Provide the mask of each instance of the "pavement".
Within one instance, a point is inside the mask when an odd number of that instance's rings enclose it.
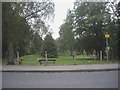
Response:
[[[119,68],[118,64],[93,64],[89,65],[66,65],[52,66],[29,66],[15,65],[6,65],[2,66],[2,72],[84,72],[99,71],[105,71],[116,70],[120,70],[120,66]]]

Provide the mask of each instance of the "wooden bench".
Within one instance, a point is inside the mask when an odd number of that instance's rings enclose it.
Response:
[[[37,60],[40,64],[41,66],[42,62],[46,62],[46,59],[44,58],[38,58]],[[53,63],[54,65],[56,60],[55,58],[48,58],[48,61],[52,61]]]
[[[20,58],[19,63],[20,64],[22,64],[22,62],[24,59],[25,58]]]

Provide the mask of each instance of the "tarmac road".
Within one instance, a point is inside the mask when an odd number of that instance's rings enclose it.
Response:
[[[118,88],[118,71],[103,71],[101,72],[70,72],[54,73],[39,73],[33,72],[35,73],[21,72],[3,72],[2,75],[2,84],[3,88]]]

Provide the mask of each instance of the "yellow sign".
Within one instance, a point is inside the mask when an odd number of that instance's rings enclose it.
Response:
[[[110,38],[110,35],[109,34],[105,34],[105,38]]]

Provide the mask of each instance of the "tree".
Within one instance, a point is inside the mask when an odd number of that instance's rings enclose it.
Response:
[[[66,18],[65,23],[62,24],[60,28],[59,35],[60,33],[59,43],[60,41],[59,45],[60,43],[59,48],[60,52],[65,52],[70,51],[72,55],[72,51],[74,50],[74,39],[73,26],[72,27],[73,20],[72,11],[69,10]]]
[[[36,33],[33,35],[33,39],[31,45],[32,43],[32,50],[34,50],[30,53],[34,54],[39,53],[40,54],[41,47],[42,45],[42,41],[43,41],[39,34],[37,33]]]
[[[84,9],[83,12],[84,14],[81,16],[82,20],[84,23],[80,22],[82,21],[80,20],[77,21],[82,23],[81,29],[82,28],[83,31],[81,33],[81,37],[83,36],[84,39],[87,39],[85,40],[81,40],[84,42],[86,42],[82,45],[87,47],[89,47],[84,49],[91,50],[96,50],[98,53],[101,49],[103,52],[104,46],[104,42],[103,27],[103,23],[104,23],[103,21],[105,16],[108,16],[106,15],[105,14],[105,7],[106,3],[100,3],[94,2],[96,3],[85,3],[81,4],[81,6],[78,8],[82,7],[82,6],[82,4],[84,8],[88,8],[86,9]],[[86,44],[86,43],[87,41],[89,44],[90,45]],[[80,23],[77,24],[80,25]],[[88,11],[88,15],[87,13]],[[89,43],[90,42],[92,43]],[[87,45],[89,46],[86,46]]]
[[[21,15],[27,20],[28,24],[32,27],[30,28],[36,32],[40,32],[39,33],[41,37],[49,31],[47,31],[49,27],[49,25],[45,22],[49,22],[48,21],[53,19],[54,17],[54,3],[50,0],[46,0],[48,1],[38,2],[40,3],[36,2],[26,2],[28,3],[24,2],[20,3],[21,6],[23,10],[21,14]]]
[[[47,51],[48,57],[52,58],[57,57],[57,48],[55,42],[56,41],[52,38],[51,34],[47,34],[44,39],[41,50],[41,52],[42,50],[41,55],[45,57],[45,51]]]
[[[34,3],[30,2],[26,3],[22,2],[24,3],[10,3],[12,2],[3,3],[3,8],[1,9],[4,9],[2,15],[3,20],[2,18],[3,28],[3,44],[6,44],[5,47],[6,49],[3,50],[4,53],[7,49],[8,51],[8,56],[9,54],[8,60],[8,64],[14,64],[14,55],[15,49],[20,49],[20,47],[18,46],[23,45],[20,43],[23,43],[22,40],[23,38],[25,39],[24,44],[27,42],[25,41],[29,41],[29,38],[27,38],[27,35],[31,37],[31,31],[29,30],[33,30],[39,33],[43,33],[41,35],[47,32],[47,27],[45,23],[46,18],[48,18],[53,12],[51,11],[54,11],[54,3],[53,3],[49,1],[48,2]],[[25,36],[27,39],[24,38]],[[5,42],[6,40],[6,43]]]
[[[67,14],[69,15],[66,17],[66,22],[61,25],[59,33],[60,33],[60,38],[57,40],[61,43],[59,43],[59,48],[60,46],[62,47],[60,50],[68,50],[69,45],[70,47],[70,42],[67,46],[66,42],[72,41],[71,36],[72,37],[74,37],[74,46],[77,51],[81,52],[85,49],[88,53],[92,54],[94,50],[97,51],[96,54],[98,57],[99,60],[100,51],[102,51],[104,53],[101,55],[105,56],[106,53],[105,52],[106,45],[105,40],[105,36],[104,38],[105,33],[109,33],[110,34],[109,45],[110,49],[109,53],[112,60],[112,58],[117,59],[117,52],[118,46],[117,48],[118,42],[118,40],[117,40],[119,28],[117,23],[117,19],[119,22],[118,13],[116,13],[116,2],[80,2],[76,0],[74,4],[73,10],[71,10],[71,14]],[[70,21],[68,18],[68,17],[72,16],[72,20]],[[70,34],[71,31],[73,34],[73,36],[71,35]],[[71,37],[67,37],[70,35]],[[69,22],[67,21],[69,20]],[[111,6],[112,5],[114,6]]]
[[[118,16],[117,20],[118,28],[119,28],[118,35],[118,58],[120,61],[120,46],[119,48],[120,44],[120,2],[118,2],[117,9]]]
[[[75,34],[77,38],[77,42],[78,46],[79,44],[81,45],[81,49],[85,49],[89,52],[93,52],[91,51],[96,50],[98,52],[100,52],[102,49],[103,53],[105,49],[105,40],[104,35],[106,32],[110,34],[111,36],[110,43],[110,47],[111,49],[117,45],[118,44],[114,42],[117,42],[112,38],[116,38],[117,34],[117,30],[116,26],[114,22],[115,21],[111,19],[112,17],[111,11],[110,9],[109,2],[93,2],[95,3],[87,2],[75,2],[74,10],[75,12],[75,17],[74,22],[75,20],[74,26],[75,30]],[[112,53],[116,54],[115,53],[116,49],[114,52],[112,50]],[[115,43],[114,45],[112,44]],[[114,40],[111,40],[112,39]],[[87,44],[88,43],[90,44]]]
[[[2,25],[3,35],[3,44],[6,44],[8,52],[8,64],[14,64],[13,59],[14,61],[14,50],[15,48],[18,49],[18,47],[14,45],[19,45],[19,42],[23,41],[22,40],[22,38],[26,38],[26,36],[28,33],[30,27],[29,26],[24,18],[19,16],[19,13],[15,13],[11,5],[15,3],[3,3],[3,7],[2,9],[4,8],[2,17],[3,15],[2,23],[3,27]],[[7,43],[4,43],[5,42]]]

